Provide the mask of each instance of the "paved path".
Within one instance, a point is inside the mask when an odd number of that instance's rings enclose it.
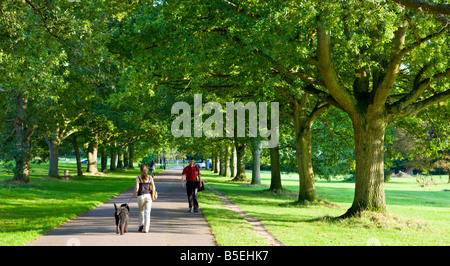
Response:
[[[112,246],[144,245],[157,246],[212,246],[216,244],[207,222],[202,213],[187,213],[188,206],[185,188],[181,188],[181,169],[171,169],[160,173],[155,178],[155,182],[158,192],[158,199],[153,202],[151,213],[151,224],[149,233],[138,232],[138,209],[136,197],[131,201],[130,206],[131,213],[128,228],[128,233],[121,235],[115,234],[114,203],[118,204],[125,203],[129,200],[134,188],[123,193],[111,200],[62,225],[56,229],[30,243],[31,246],[64,246],[68,245],[99,246],[107,245]]]

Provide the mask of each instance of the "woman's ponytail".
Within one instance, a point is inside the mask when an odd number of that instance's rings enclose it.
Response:
[[[148,180],[149,177],[148,172],[148,168],[146,164],[142,164],[140,167],[141,172],[141,176],[144,182],[147,180]]]

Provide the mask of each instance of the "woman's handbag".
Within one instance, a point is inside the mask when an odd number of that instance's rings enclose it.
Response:
[[[152,178],[150,186],[151,192],[152,201],[157,199],[158,198],[158,194],[155,188],[154,182],[153,178]]]

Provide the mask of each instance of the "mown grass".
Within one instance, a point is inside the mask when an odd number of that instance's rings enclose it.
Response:
[[[208,219],[209,224],[213,228],[216,242],[221,246],[254,246],[267,245],[267,240],[264,238],[257,235],[251,225],[243,218],[227,208],[217,195],[211,192],[199,192],[199,203],[205,216],[212,219]],[[205,191],[209,190],[207,187]]]
[[[56,227],[105,202],[122,192],[134,187],[134,179],[139,173],[138,169],[110,172],[105,175],[100,175],[77,177],[71,177],[69,181],[63,181],[47,178],[48,164],[32,165],[29,184],[18,184],[10,181],[11,175],[0,172],[0,245],[23,245],[44,234]],[[70,174],[76,173],[76,165],[69,163],[59,163],[61,175],[66,168]],[[159,168],[156,172],[163,171]]]
[[[221,177],[204,170],[202,176],[214,189],[221,191],[247,214],[257,218],[263,223],[269,232],[286,245],[449,245],[450,226],[448,222],[450,217],[450,192],[441,191],[450,187],[447,181],[447,177],[437,178],[438,185],[421,188],[414,178],[394,178],[385,184],[386,198],[388,213],[382,214],[367,212],[360,217],[341,220],[332,219],[343,214],[352,204],[355,183],[342,181],[316,181],[316,187],[321,202],[311,204],[296,204],[298,192],[298,176],[294,174],[283,175],[283,185],[285,190],[280,193],[267,192],[270,182],[270,173],[262,173],[262,185],[254,186],[244,183],[229,182],[230,178]],[[214,233],[227,236],[226,231],[232,230],[214,226],[216,217],[206,212],[206,217],[212,226]],[[200,198],[201,203],[205,205],[205,193]],[[232,241],[223,239],[223,244]],[[207,208],[215,208],[213,203]],[[250,178],[252,173],[246,172]]]

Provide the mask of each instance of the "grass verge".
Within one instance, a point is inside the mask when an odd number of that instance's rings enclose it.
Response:
[[[268,244],[266,239],[256,234],[252,226],[243,218],[233,211],[228,209],[216,194],[212,193],[207,187],[203,192],[199,192],[199,202],[202,211],[207,219],[209,224],[213,230],[217,244],[220,246],[263,246]]]
[[[298,189],[298,176],[294,174],[283,175],[283,191],[276,193],[268,191],[270,180],[270,173],[262,173],[262,185],[253,186],[246,183],[230,182],[230,178],[221,177],[208,171],[203,171],[202,176],[213,188],[222,192],[245,213],[260,220],[269,232],[286,245],[400,245],[450,245],[449,239],[450,227],[448,223],[450,216],[450,193],[442,190],[450,188],[446,178],[435,178],[439,185],[425,188],[421,188],[413,178],[394,178],[389,182],[385,184],[386,198],[388,213],[384,214],[367,212],[360,216],[343,220],[329,219],[345,213],[352,203],[354,190],[354,183],[341,181],[316,181],[316,187],[321,202],[309,204],[296,204]],[[238,231],[238,228],[223,228],[212,223],[212,228],[215,235],[220,235],[226,238],[227,232]],[[220,208],[220,204],[212,201],[207,203],[211,209]],[[206,217],[210,222],[216,219],[215,214],[206,212]],[[223,238],[222,243],[229,243],[236,240],[236,236],[232,235],[229,240]],[[239,235],[240,241],[244,243],[252,243],[245,240],[245,235]],[[200,195],[202,209],[205,203]],[[234,220],[228,220],[228,224],[233,224]],[[251,176],[250,172],[246,173]]]

